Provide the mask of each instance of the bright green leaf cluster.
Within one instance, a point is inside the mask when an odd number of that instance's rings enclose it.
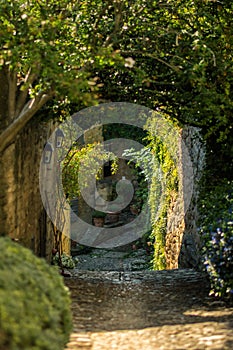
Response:
[[[156,270],[161,270],[166,268],[166,259],[165,252],[167,228],[167,219],[170,203],[176,199],[178,192],[178,187],[179,181],[177,164],[178,145],[177,140],[178,130],[174,123],[168,120],[164,125],[162,119],[152,118],[147,123],[147,127],[149,131],[148,140],[150,149],[154,156],[153,159],[153,164],[151,164],[152,172],[153,176],[152,176],[149,194],[149,203],[151,210],[151,215],[152,231],[151,236],[154,241],[154,249],[153,268]],[[160,130],[157,135],[155,131],[159,126]]]
[[[104,163],[108,161],[112,161],[112,173],[117,172],[117,157],[110,152],[104,152],[103,146],[97,143],[94,143],[81,146],[74,146],[68,153],[63,161],[62,166],[62,175],[64,192],[66,193],[69,199],[76,198],[80,193],[80,184],[82,184],[82,188],[86,188],[90,187],[90,183],[93,183],[93,179],[100,179],[103,174],[103,167]]]
[[[20,350],[32,350],[53,349],[62,350],[69,339],[69,335],[72,327],[72,320],[70,308],[70,299],[68,291],[63,281],[56,268],[50,266],[43,260],[34,256],[32,252],[7,238],[0,237],[0,251],[1,255],[0,270],[0,348],[7,350],[19,349]]]

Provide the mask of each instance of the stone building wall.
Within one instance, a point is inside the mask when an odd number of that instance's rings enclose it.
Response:
[[[0,234],[8,235],[12,238],[17,240],[23,245],[31,249],[36,255],[45,257],[49,261],[51,258],[51,253],[53,245],[53,232],[51,223],[44,209],[41,199],[39,187],[39,170],[41,157],[44,146],[50,134],[55,127],[54,122],[38,124],[34,118],[23,130],[18,136],[14,143],[7,148],[5,152],[1,155],[0,164]],[[65,250],[69,253],[69,242],[65,239]]]
[[[179,154],[180,152],[179,173],[180,189],[179,194],[172,199],[168,213],[167,224],[166,247],[166,261],[168,269],[181,268],[194,268],[198,267],[200,255],[200,247],[201,249],[200,239],[197,228],[198,213],[197,208],[197,202],[199,193],[198,189],[205,161],[205,149],[198,129],[193,127],[185,127],[181,133]]]

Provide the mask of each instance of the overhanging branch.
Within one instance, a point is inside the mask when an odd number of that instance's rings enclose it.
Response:
[[[48,100],[50,100],[53,94],[52,92],[46,94],[42,93],[37,96],[29,101],[27,103],[20,114],[17,119],[16,119],[4,130],[0,136],[0,153],[4,151],[15,139],[17,135],[22,129],[26,124],[35,114]]]

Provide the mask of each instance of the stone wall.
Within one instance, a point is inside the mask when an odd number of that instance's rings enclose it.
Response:
[[[39,170],[41,157],[44,146],[50,134],[55,127],[54,122],[38,124],[34,118],[23,130],[12,145],[7,148],[0,158],[0,220],[0,234],[8,235],[12,238],[17,240],[23,245],[31,249],[36,255],[45,257],[49,261],[51,258],[51,253],[54,242],[53,232],[51,223],[43,207],[40,194],[39,185]],[[69,252],[69,243],[66,239],[64,243],[66,252]]]
[[[182,136],[189,151],[192,163],[193,175],[194,180],[193,183],[192,196],[190,204],[185,213],[185,228],[183,236],[182,243],[181,251],[179,257],[179,267],[183,268],[190,267],[198,267],[200,256],[201,243],[197,225],[198,219],[198,215],[197,204],[199,196],[199,182],[200,182],[205,164],[205,147],[203,141],[197,128],[191,127],[183,129]],[[189,182],[187,177],[184,172],[183,179],[187,182],[187,186],[189,186]]]
[[[202,173],[205,161],[205,149],[198,129],[193,127],[185,127],[181,133],[179,154],[180,152],[179,173],[180,190],[179,194],[172,199],[168,213],[166,243],[166,261],[168,269],[178,268],[197,268],[200,261],[200,247],[201,249],[200,239],[197,228],[198,213],[197,208],[198,192],[199,183]]]

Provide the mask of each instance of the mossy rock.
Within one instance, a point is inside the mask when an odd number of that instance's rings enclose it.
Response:
[[[1,257],[0,262],[0,350],[55,350],[64,349],[65,344],[68,342],[70,333],[72,328],[72,318],[70,308],[70,297],[67,287],[65,287],[62,276],[60,276],[56,267],[50,266],[42,259],[34,256],[32,252],[7,238],[0,237],[0,253]]]

